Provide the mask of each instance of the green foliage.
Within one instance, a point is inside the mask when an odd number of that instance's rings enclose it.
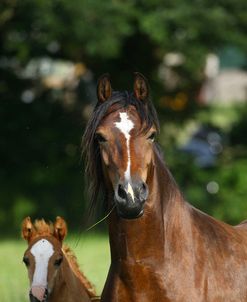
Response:
[[[85,55],[107,57],[116,57],[120,51],[121,41],[132,33],[132,27],[130,23],[130,19],[132,15],[132,5],[130,0],[124,3],[117,1],[86,1],[74,0],[69,2],[64,0],[58,1],[39,0],[37,1],[25,0],[21,1],[6,2],[0,17],[1,30],[5,33],[4,37],[3,52],[16,56],[22,60],[26,60],[31,57],[44,54],[49,52],[49,43],[56,41],[61,49],[59,52],[60,56],[66,56],[75,59],[79,59]]]
[[[245,184],[247,180],[247,159],[233,159],[228,163],[222,163],[213,169],[203,170],[197,167],[191,162],[192,168],[189,168],[189,165],[184,163],[179,166],[173,167],[174,174],[180,184],[182,184],[182,191],[188,201],[195,206],[205,212],[219,219],[229,223],[236,224],[240,223],[240,221],[245,220],[247,216],[247,205],[246,201],[247,191]],[[207,186],[214,182],[219,189],[212,193],[207,190]]]
[[[0,132],[2,139],[0,143],[1,170],[0,174],[1,186],[0,221],[1,225],[9,225],[5,232],[10,232],[16,229],[25,215],[34,215],[34,217],[45,217],[50,220],[59,215],[71,220],[72,227],[80,223],[86,206],[83,200],[83,177],[81,173],[80,154],[80,140],[82,133],[82,124],[79,110],[67,111],[61,103],[50,101],[48,97],[43,96],[42,100],[38,99],[30,104],[26,104],[17,99],[6,99],[1,103],[0,112],[2,126]]]
[[[110,72],[114,81],[114,88],[128,88],[132,87],[130,77],[133,72],[138,70],[146,74],[150,80],[154,98],[160,117],[162,126],[171,123],[168,135],[174,140],[187,119],[192,117],[195,112],[193,101],[203,78],[202,70],[206,54],[212,51],[217,51],[227,44],[234,45],[246,53],[247,47],[247,4],[246,0],[230,1],[193,0],[189,2],[184,0],[173,1],[169,0],[109,0],[105,1],[95,0],[53,0],[2,0],[0,6],[0,155],[1,160],[0,175],[0,228],[8,232],[16,230],[22,216],[29,215],[51,218],[57,215],[61,215],[70,220],[73,226],[78,226],[85,208],[83,174],[80,162],[80,138],[83,131],[82,107],[89,103],[86,95],[70,110],[57,100],[55,94],[63,94],[62,90],[54,90],[53,94],[41,89],[40,79],[24,80],[21,76],[22,69],[31,59],[47,56],[51,58],[82,62],[97,75],[103,72]],[[227,178],[221,170],[212,172],[199,170],[175,158],[171,163],[172,168],[189,199],[198,200],[198,205],[214,214],[213,207],[218,217],[223,217],[231,221],[237,220],[237,215],[219,214],[220,210],[224,205],[216,207],[209,200],[224,200],[215,196],[209,196],[205,189],[206,182],[212,179],[210,173],[220,174],[220,193]],[[164,87],[158,79],[157,72],[166,52],[180,52],[184,58],[184,64],[176,69],[182,80],[179,88],[187,95],[188,104],[187,109],[177,112],[166,110],[160,105],[159,100],[164,94]],[[239,142],[245,142],[246,117],[240,123],[235,125],[233,132],[229,134],[231,148],[240,145],[242,154],[246,150]],[[21,98],[24,91],[35,86],[39,93],[31,104],[22,103]],[[236,173],[244,173],[234,151],[230,151],[232,160],[229,164]],[[214,116],[209,111],[202,114],[204,120]],[[234,111],[236,121],[241,112]],[[191,180],[190,186],[185,182]],[[236,189],[239,195],[241,189]],[[227,201],[230,194],[226,194]],[[174,147],[173,141],[170,147]]]
[[[181,141],[181,136],[190,136],[186,133],[186,120],[181,127],[176,124],[163,127],[161,137],[165,151],[165,158],[174,176],[186,199],[190,203],[205,212],[219,219],[229,223],[236,224],[247,218],[247,205],[246,201],[247,191],[246,183],[247,179],[247,162],[246,158],[247,150],[247,145],[244,136],[246,125],[246,110],[245,106],[226,107],[212,106],[198,113],[196,117],[196,124],[197,126],[193,125],[193,129],[197,127],[200,123],[206,123],[210,122],[221,129],[228,139],[225,141],[223,151],[218,157],[215,167],[204,169],[198,167],[192,157],[178,151],[176,147]],[[209,185],[216,186],[216,189],[210,190]],[[187,140],[183,137],[182,144]]]
[[[219,181],[220,191],[218,195],[216,200],[216,204],[213,209],[212,214],[220,219],[225,221],[229,221],[234,223],[238,223],[242,220],[245,220],[247,216],[247,204],[246,200],[247,194],[247,189],[246,185],[247,177],[247,159],[234,159],[231,163],[222,165],[219,170],[217,177]]]
[[[138,41],[132,51],[145,52],[145,48],[138,48],[139,36],[148,44],[152,43],[152,47],[146,55],[150,58],[156,58],[156,64],[150,68],[153,72],[157,67],[157,62],[162,59],[164,52],[171,51],[181,52],[186,56],[184,71],[195,80],[195,76],[199,76],[204,60],[205,54],[226,44],[234,44],[245,50],[247,49],[245,34],[247,30],[247,7],[246,2],[242,0],[237,3],[229,1],[220,1],[214,2],[210,0],[198,1],[194,0],[189,2],[184,0],[174,1],[149,0],[137,1],[130,0],[124,1],[75,0],[71,1],[61,0],[54,1],[44,0],[26,0],[22,1],[4,1],[1,6],[0,22],[2,53],[16,57],[22,61],[26,61],[31,57],[47,54],[69,58],[73,60],[82,60],[95,67],[104,60],[119,59],[132,61],[132,55],[137,59],[136,66],[141,67],[146,61],[130,53],[126,59],[124,51],[125,47],[129,45],[129,41]],[[120,62],[115,66],[109,66],[109,60],[108,65],[113,72],[117,72]],[[53,49],[54,42],[58,44],[58,49]]]

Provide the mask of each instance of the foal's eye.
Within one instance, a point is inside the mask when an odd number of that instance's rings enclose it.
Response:
[[[102,135],[98,133],[96,134],[96,138],[99,143],[103,143],[107,141],[105,137]]]
[[[156,136],[156,132],[152,132],[150,136],[149,135],[148,140],[154,141]]]
[[[23,256],[25,257],[23,257],[23,261],[27,267],[28,266],[30,265],[30,261],[29,261],[28,257]]]
[[[59,267],[61,265],[63,258],[62,257],[54,261],[54,265],[57,267]]]

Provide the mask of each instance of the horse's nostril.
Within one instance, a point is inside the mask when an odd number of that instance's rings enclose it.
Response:
[[[147,190],[147,187],[145,183],[143,182],[140,187],[140,192],[141,194],[145,194]]]
[[[125,192],[124,188],[120,183],[118,186],[118,196],[123,199],[127,198],[126,197],[126,190]]]
[[[147,199],[148,193],[148,188],[145,182],[143,182],[139,188],[140,188],[140,194],[139,196],[142,201],[145,201]]]

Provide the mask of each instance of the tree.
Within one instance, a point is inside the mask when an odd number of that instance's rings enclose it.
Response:
[[[196,90],[203,77],[202,71],[206,54],[211,51],[215,52],[225,44],[233,44],[245,51],[247,50],[247,4],[245,0],[229,1],[194,0],[189,2],[184,0],[171,1],[153,0],[110,0],[106,1],[96,0],[53,0],[3,0],[0,5],[0,130],[1,134],[0,209],[0,227],[7,224],[6,214],[14,221],[16,228],[23,214],[55,215],[59,212],[75,222],[75,217],[81,217],[81,199],[83,194],[82,177],[78,179],[80,152],[80,137],[83,129],[80,111],[83,103],[78,99],[75,107],[69,111],[48,91],[43,90],[30,104],[23,103],[21,99],[24,91],[33,86],[34,81],[22,79],[22,69],[32,58],[47,57],[84,63],[97,76],[104,72],[110,72],[114,81],[114,88],[126,87],[132,89],[132,84],[130,78],[133,71],[143,72],[150,78],[156,103],[165,90],[156,73],[166,52],[182,53],[185,62],[176,70],[182,78],[182,88],[188,91]],[[170,115],[162,108],[161,112],[169,119]]]

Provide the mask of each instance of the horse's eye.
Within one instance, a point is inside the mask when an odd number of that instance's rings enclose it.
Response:
[[[23,257],[23,261],[27,267],[28,266],[30,265],[30,261],[29,261],[28,257],[23,256],[25,257]]]
[[[156,132],[152,132],[150,136],[149,135],[148,140],[154,141],[156,136]]]
[[[98,133],[96,134],[96,138],[99,143],[103,143],[107,141],[105,137],[102,135]]]
[[[58,259],[54,261],[54,265],[57,267],[59,267],[61,264],[63,260],[62,256],[61,258]]]

